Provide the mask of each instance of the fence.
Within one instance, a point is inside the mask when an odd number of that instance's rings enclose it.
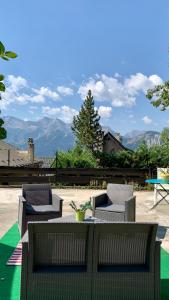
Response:
[[[46,182],[53,183],[57,183],[77,185],[87,185],[93,182],[93,186],[94,185],[102,184],[104,182],[108,183],[111,182],[118,183],[122,183],[135,182],[139,184],[144,184],[145,179],[154,177],[153,170],[149,169],[122,168],[87,168],[83,169],[65,168],[61,169],[57,168],[41,168],[19,167],[0,167],[0,185],[10,185],[26,183],[42,183]]]

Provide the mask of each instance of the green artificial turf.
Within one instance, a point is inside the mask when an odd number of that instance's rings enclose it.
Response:
[[[13,252],[20,239],[17,223],[0,239],[0,300],[20,300],[20,276],[21,266],[6,266],[7,261]],[[169,300],[169,254],[161,248],[161,300]]]
[[[0,300],[19,300],[20,298],[20,276],[21,266],[6,266],[6,263],[13,252],[20,239],[20,235],[19,233],[17,224],[16,224],[1,238],[0,243]]]

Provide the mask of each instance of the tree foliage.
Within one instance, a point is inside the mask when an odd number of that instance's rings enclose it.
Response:
[[[146,146],[148,145],[144,142],[139,145],[139,147],[134,151],[127,151],[113,152],[110,154],[99,152],[97,152],[96,156],[99,162],[99,166],[105,167],[130,168],[150,168],[155,169],[158,167],[165,167],[169,166],[169,148],[168,144],[156,145],[150,147]]]
[[[66,152],[61,151],[57,153],[57,167],[62,168],[69,168],[67,167],[76,168],[88,168],[97,167],[97,162],[91,151],[86,148],[83,148],[78,145],[77,146],[70,150]],[[55,160],[51,167],[56,167],[56,161]]]
[[[160,139],[163,144],[168,144],[169,146],[169,128],[164,128],[160,135]]]
[[[110,168],[144,168],[142,169],[149,168],[155,169],[158,167],[165,167],[169,166],[169,143],[163,143],[160,145],[155,145],[148,148],[147,144],[143,141],[135,151],[125,150],[117,152],[113,152],[109,154],[98,151],[93,155],[91,151],[83,147],[83,148],[78,145],[72,149],[66,152],[60,151],[57,156],[57,167],[62,168],[95,168],[99,167]],[[56,162],[55,160],[51,167],[56,167]]]
[[[89,90],[86,98],[80,110],[78,115],[74,117],[73,122],[72,129],[75,135],[77,144],[79,144],[82,146],[86,147],[93,153],[102,147],[103,139],[103,134],[101,126],[99,122],[100,120],[100,116],[98,115],[98,111],[95,109],[94,104],[94,100],[92,95],[91,90]]]
[[[12,59],[17,57],[17,54],[14,52],[10,51],[6,51],[5,47],[1,41],[0,42],[0,58],[7,61],[11,58],[12,58]],[[4,123],[3,119],[0,119],[0,140],[6,138],[6,130],[2,127]],[[0,92],[5,92],[6,86],[5,88],[4,80],[5,78],[3,74],[0,74]],[[0,101],[1,99],[1,93],[0,95]]]
[[[169,105],[169,81],[167,81],[163,83],[165,84],[158,85],[154,87],[156,88],[150,89],[147,92],[147,93],[146,97],[150,100],[151,104],[155,107],[161,107],[159,108],[163,111],[166,110],[166,109]]]

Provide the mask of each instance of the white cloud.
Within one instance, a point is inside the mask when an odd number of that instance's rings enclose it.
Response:
[[[12,103],[21,104],[23,105],[29,103],[35,103],[39,104],[40,103],[44,103],[49,99],[56,101],[60,99],[59,95],[56,91],[52,91],[50,88],[46,87],[40,87],[39,89],[35,89],[29,86],[26,79],[20,76],[8,75],[6,81],[6,89],[5,93],[2,94],[2,100],[0,103],[0,108],[3,109],[7,109],[8,106]]]
[[[147,116],[144,116],[142,119],[145,124],[148,125],[152,123],[152,119]]]
[[[153,87],[157,84],[162,83],[162,79],[156,75],[152,75],[148,77],[141,73],[136,74],[122,80],[122,78],[116,76],[112,77],[103,74],[98,76],[98,73],[95,77],[87,79],[89,80],[83,83],[79,88],[78,92],[84,100],[86,96],[89,89],[91,90],[94,97],[96,101],[107,101],[111,102],[111,105],[115,107],[129,106],[130,107],[134,105],[136,100],[136,96],[141,92],[145,93],[148,89]]]
[[[124,81],[124,85],[126,89],[129,93],[129,94],[136,95],[137,95],[137,93],[141,91],[145,93],[146,93],[147,89],[153,88],[155,85],[160,84],[162,83],[162,79],[158,76],[156,75],[152,75],[148,77],[141,73],[138,73],[134,75],[129,76],[131,77],[129,78]]]
[[[52,91],[47,87],[41,87],[38,89],[33,89],[33,90],[37,95],[43,97],[41,98],[45,99],[45,97],[49,98],[53,100],[58,100],[60,98],[59,94],[54,91]]]
[[[16,77],[13,75],[9,75],[7,78],[7,80],[9,87],[11,91],[16,92],[23,88],[28,86],[27,81],[26,79],[20,76]]]
[[[64,106],[66,105],[63,106],[54,108],[47,106],[42,107],[42,110],[43,114],[44,114],[51,117],[56,117],[67,123],[71,123],[73,119],[74,116],[78,114],[78,111],[68,106]]]
[[[105,118],[110,118],[112,112],[112,108],[111,107],[101,106],[98,108],[98,112],[100,116],[100,117]]]
[[[74,94],[72,93],[74,93],[72,88],[63,86],[59,86],[58,85],[57,90],[61,95],[66,96],[70,96]]]

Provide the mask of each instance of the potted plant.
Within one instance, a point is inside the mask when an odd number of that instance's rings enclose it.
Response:
[[[71,207],[75,212],[76,217],[76,221],[80,222],[84,220],[85,218],[85,213],[87,209],[93,210],[92,209],[91,201],[88,201],[83,204],[80,204],[78,208],[74,201],[71,201],[69,205],[71,206]]]

